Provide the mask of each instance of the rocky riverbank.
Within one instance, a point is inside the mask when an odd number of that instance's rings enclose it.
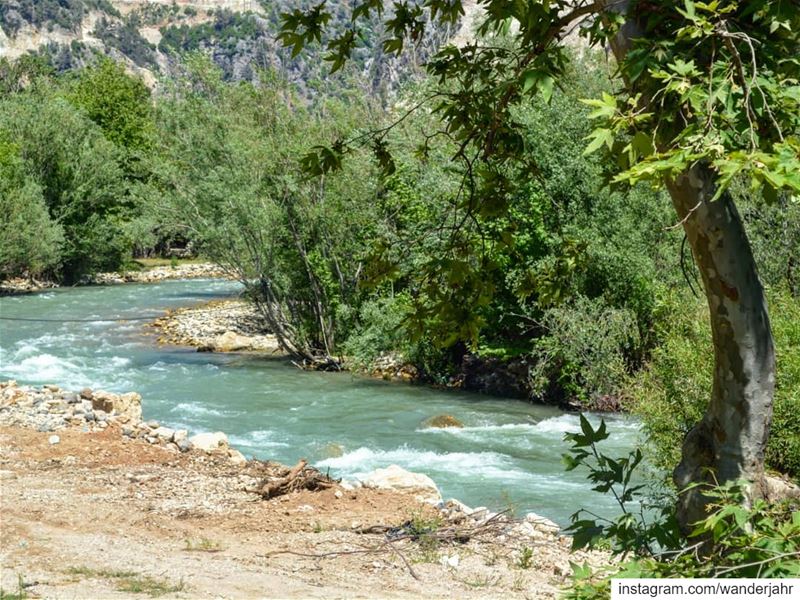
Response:
[[[283,355],[275,336],[264,328],[263,321],[254,306],[250,303],[240,299],[232,299],[212,302],[201,306],[189,307],[168,311],[166,315],[148,324],[159,333],[158,342],[164,344],[196,347],[200,351],[233,352],[255,352],[273,355]]]
[[[112,394],[96,390],[66,391],[55,386],[33,387],[0,383],[0,473],[3,516],[0,585],[6,592],[21,588],[30,595],[54,598],[133,597],[141,591],[173,598],[324,597],[371,597],[554,598],[569,579],[569,562],[602,564],[608,557],[597,553],[569,554],[569,539],[559,534],[558,526],[532,513],[518,519],[482,508],[470,509],[454,499],[444,503],[430,478],[390,465],[357,482],[333,483],[317,491],[302,489],[267,499],[252,491],[288,469],[274,463],[245,459],[231,452],[223,433],[190,437],[157,423],[141,422],[141,400],[137,394]],[[182,449],[181,439],[192,443]]]
[[[219,278],[229,278],[229,274],[221,267],[212,263],[191,263],[172,266],[159,266],[138,271],[115,272],[99,273],[87,278],[81,283],[88,284],[105,285],[127,283],[154,283],[167,280],[178,279]]]
[[[219,266],[212,263],[191,263],[172,266],[159,266],[136,271],[98,273],[87,277],[80,281],[79,285],[107,285],[127,283],[156,283],[161,281],[177,279],[218,278],[227,278],[231,276]],[[18,277],[0,281],[0,296],[16,295],[40,292],[46,290],[60,287],[57,283],[29,278]]]

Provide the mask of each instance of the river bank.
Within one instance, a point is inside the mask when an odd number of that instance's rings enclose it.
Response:
[[[78,285],[110,285],[128,283],[154,283],[170,280],[207,278],[226,278],[230,276],[219,266],[212,263],[180,263],[175,265],[162,265],[146,268],[121,272],[106,272],[94,274],[83,279]],[[61,287],[55,282],[20,277],[0,281],[0,296],[6,296],[35,293]]]
[[[69,406],[85,409],[89,390],[65,391],[53,386],[35,388],[7,383],[0,388],[0,433],[2,496],[2,588],[13,592],[21,580],[29,594],[51,597],[134,597],[142,591],[177,598],[230,597],[376,597],[553,598],[570,577],[569,561],[599,564],[608,558],[598,553],[569,554],[569,539],[559,535],[557,526],[533,514],[518,519],[467,508],[456,501],[431,505],[430,488],[410,488],[386,474],[373,485],[338,484],[320,491],[301,490],[266,500],[249,490],[278,468],[277,464],[231,457],[228,446],[180,448],[148,425],[149,435],[127,436],[125,426],[138,428],[136,395],[91,393],[94,418],[74,416],[42,427],[41,418],[67,414]]]

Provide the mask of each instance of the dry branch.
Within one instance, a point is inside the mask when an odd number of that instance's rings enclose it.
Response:
[[[303,489],[314,491],[328,489],[335,486],[338,482],[312,467],[308,467],[306,459],[301,459],[295,466],[289,469],[284,468],[275,475],[265,477],[256,486],[245,489],[246,491],[260,494],[265,500]]]

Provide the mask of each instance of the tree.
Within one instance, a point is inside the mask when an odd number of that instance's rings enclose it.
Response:
[[[322,180],[310,180],[298,169],[297,158],[306,139],[321,136],[332,137],[363,119],[366,109],[355,103],[327,102],[318,110],[327,116],[323,121],[316,110],[304,110],[285,82],[261,72],[258,87],[246,82],[233,87],[223,84],[220,71],[206,60],[196,58],[190,65],[187,79],[177,81],[172,96],[159,104],[160,152],[156,175],[165,196],[156,200],[155,210],[165,215],[163,219],[196,241],[202,252],[229,270],[240,281],[285,351],[308,364],[323,368],[339,368],[337,352],[357,314],[362,292],[357,286],[374,225],[374,179],[363,174],[372,166],[368,156],[358,165],[353,162],[347,171]]]
[[[31,278],[45,271],[56,267],[60,258],[60,246],[63,242],[63,233],[60,226],[49,217],[41,189],[25,171],[25,166],[19,155],[19,148],[7,141],[0,130],[0,277],[20,275],[26,273]]]
[[[683,527],[703,517],[707,501],[698,483],[747,479],[751,498],[763,495],[765,484],[763,455],[769,433],[775,377],[775,359],[767,306],[748,239],[729,188],[742,179],[761,191],[765,202],[775,202],[779,194],[800,192],[800,36],[800,4],[795,0],[713,1],[623,0],[535,0],[523,3],[504,0],[477,0],[483,12],[475,40],[461,47],[446,46],[428,63],[428,70],[442,85],[430,101],[445,123],[442,133],[459,144],[455,158],[463,164],[466,207],[506,206],[514,188],[502,168],[522,155],[523,141],[516,126],[514,109],[536,94],[549,98],[568,61],[570,35],[578,30],[589,45],[612,49],[620,90],[588,101],[601,123],[591,134],[587,152],[605,148],[616,157],[619,169],[610,182],[616,185],[648,180],[666,187],[701,275],[709,305],[715,360],[713,387],[706,415],[687,436],[674,479],[681,493]],[[366,0],[354,8],[350,25],[338,33],[324,31],[331,18],[324,2],[285,14],[281,39],[297,53],[307,44],[327,38],[328,59],[336,70],[353,53],[361,24],[374,15],[382,15],[387,33],[384,50],[400,53],[405,44],[419,39],[430,23],[456,24],[464,13],[463,0],[399,1],[385,14],[383,0]],[[312,172],[323,173],[338,166],[349,145],[342,140],[328,148],[317,147],[305,161]],[[372,136],[377,157],[387,172],[394,167],[384,128]],[[529,166],[532,178],[536,171],[535,159]]]
[[[152,110],[150,102],[150,91],[141,79],[127,74],[123,66],[109,59],[103,59],[98,65],[81,71],[69,99],[85,111],[87,116],[102,129],[105,137],[116,145],[131,151],[147,151],[152,143],[153,127]]]

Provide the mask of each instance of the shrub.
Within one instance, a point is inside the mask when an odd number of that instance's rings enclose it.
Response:
[[[19,154],[19,147],[7,142],[0,135],[0,277],[26,274],[37,275],[56,266],[60,257],[60,247],[63,241],[63,233],[60,226],[50,218],[40,186],[24,172],[24,166]]]
[[[706,486],[702,492],[709,500],[707,517],[696,523],[688,538],[682,535],[677,526],[672,497],[657,502],[658,516],[641,509],[654,508],[649,499],[653,492],[648,486],[635,483],[640,479],[635,472],[643,462],[643,453],[638,449],[621,458],[612,458],[602,452],[601,442],[610,436],[604,421],[596,429],[581,415],[581,432],[565,434],[565,439],[573,444],[568,455],[563,456],[568,469],[585,468],[594,491],[613,495],[623,512],[616,520],[599,518],[590,511],[582,509],[572,515],[569,531],[574,534],[573,549],[589,547],[609,549],[622,560],[594,572],[588,565],[574,566],[575,583],[565,597],[573,599],[604,599],[610,596],[610,578],[644,578],[797,577],[800,573],[800,516],[797,499],[772,505],[759,499],[751,503],[744,501],[746,488],[739,482],[733,481],[717,486]]]
[[[607,305],[602,298],[592,299],[578,297],[574,302],[549,309],[544,314],[542,321],[546,334],[537,340],[533,355],[534,363],[530,373],[532,393],[539,396],[551,395],[555,392],[569,401],[576,400],[585,406],[593,405],[602,395],[616,395],[625,379],[626,369],[626,352],[638,344],[639,337],[635,314],[628,309],[613,308]]]

